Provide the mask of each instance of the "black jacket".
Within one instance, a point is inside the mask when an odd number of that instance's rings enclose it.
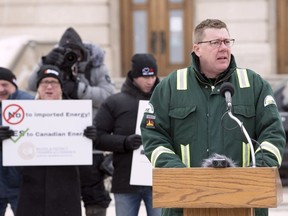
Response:
[[[17,210],[16,212],[16,216],[81,216],[81,198],[80,179],[78,166],[24,166],[22,172],[22,184],[21,184]]]
[[[23,168],[22,183],[16,216],[81,216],[81,201],[80,184],[78,168],[75,166],[34,166],[28,167],[29,166]]]
[[[121,89],[121,92],[110,96],[101,106],[95,118],[98,136],[98,140],[95,145],[96,149],[104,150],[113,152],[113,158],[114,172],[112,180],[112,187],[111,192],[116,193],[130,193],[138,191],[139,186],[133,186],[129,184],[130,180],[131,167],[133,151],[126,151],[124,145],[125,140],[128,135],[135,134],[135,130],[137,118],[139,100],[149,100],[152,93],[144,93],[137,87],[133,83],[133,81],[129,73]],[[153,90],[160,81],[157,77]]]

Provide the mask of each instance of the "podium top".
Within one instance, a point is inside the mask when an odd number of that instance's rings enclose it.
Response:
[[[276,207],[282,202],[283,196],[281,181],[278,172],[278,168],[265,167],[253,168],[242,168],[238,167],[236,168],[157,168],[153,169],[153,207],[160,208],[265,208]]]

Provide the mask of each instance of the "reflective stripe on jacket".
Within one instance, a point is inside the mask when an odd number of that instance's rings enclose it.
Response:
[[[280,166],[282,159],[283,151],[285,144],[285,135],[276,104],[273,98],[273,92],[269,84],[254,72],[248,69],[243,69],[237,68],[232,55],[230,66],[228,71],[224,72],[222,76],[212,84],[197,71],[197,67],[193,66],[173,72],[168,77],[164,78],[156,88],[150,100],[153,112],[145,113],[143,119],[141,126],[142,136],[145,152],[154,167],[199,167],[204,159],[208,158],[213,153],[223,154],[229,157],[236,162],[238,166],[250,166],[250,149],[245,138],[240,129],[234,121],[230,119],[228,115],[223,115],[226,111],[226,106],[225,99],[220,94],[220,87],[223,82],[227,81],[232,83],[235,89],[235,92],[232,98],[232,112],[243,124],[252,139],[257,140],[258,144],[253,143],[256,150],[256,161],[258,165],[271,166]],[[153,120],[153,126],[149,125],[145,125],[146,119]],[[262,152],[257,148],[262,147]]]

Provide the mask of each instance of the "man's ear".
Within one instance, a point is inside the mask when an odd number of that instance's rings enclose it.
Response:
[[[193,44],[193,50],[195,54],[199,57],[200,57],[200,46],[197,44]]]

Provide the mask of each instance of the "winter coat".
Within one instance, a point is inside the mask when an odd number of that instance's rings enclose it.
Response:
[[[79,81],[77,94],[79,99],[91,99],[93,107],[93,116],[95,116],[99,107],[104,100],[115,92],[115,87],[111,80],[109,75],[107,66],[104,64],[104,60],[105,54],[104,50],[97,46],[93,44],[88,43],[84,43],[84,45],[87,50],[87,54],[86,61],[80,62],[79,67],[80,71],[77,76]],[[37,73],[38,69],[40,68],[43,63],[41,61],[29,78],[28,83],[28,89],[32,91],[36,91]]]
[[[80,179],[78,166],[24,166],[22,172],[22,182],[20,190],[18,205],[16,216],[81,216],[81,198]]]
[[[90,55],[87,56],[88,60],[85,72],[78,74],[79,80],[78,95],[79,99],[91,99],[93,107],[93,116],[95,116],[100,106],[104,100],[115,92],[115,87],[110,78],[107,67],[104,63],[104,57],[105,53],[101,48],[93,44],[84,44],[88,51],[89,50]],[[80,62],[80,69],[82,65]]]
[[[1,142],[0,151],[0,198],[7,198],[11,197],[18,196],[21,180],[21,167],[13,167],[11,166],[7,167],[3,167],[2,162],[2,144]],[[11,95],[8,99],[11,100],[29,100],[33,99],[33,96],[26,92],[17,89],[16,92]],[[0,103],[0,125],[2,125],[2,103]]]
[[[121,92],[111,96],[102,104],[96,116],[96,124],[98,135],[98,141],[96,145],[97,149],[113,152],[113,157],[114,173],[112,179],[112,187],[111,191],[114,193],[130,193],[138,191],[139,186],[134,186],[129,184],[130,180],[131,167],[133,151],[129,151],[125,150],[124,143],[127,136],[135,133],[139,100],[149,100],[151,93],[147,94],[143,93],[139,88],[134,85],[129,73],[121,89]],[[158,84],[159,80],[157,78],[154,88]]]
[[[33,166],[29,167],[27,166],[23,168],[23,176],[18,205],[16,216],[81,216],[81,204],[80,181],[78,167],[74,166]]]
[[[257,140],[262,147],[264,153],[263,156],[258,145],[254,142],[253,144],[256,151],[256,160],[257,166],[280,166],[282,159],[283,152],[286,141],[282,123],[280,118],[270,85],[257,74],[250,70],[237,68],[233,55],[229,67],[216,79],[208,79],[199,71],[199,59],[194,53],[192,65],[186,69],[176,71],[172,73],[157,86],[150,100],[151,106],[144,115],[141,125],[141,132],[145,153],[154,167],[200,167],[203,160],[209,157],[214,153],[222,154],[227,156],[234,160],[238,166],[249,166],[250,157],[250,153],[247,149],[246,140],[239,127],[235,127],[236,123],[227,116],[223,116],[227,109],[225,98],[221,96],[219,90],[222,83],[226,81],[232,83],[235,89],[232,99],[233,103],[232,112],[243,124],[252,139]],[[170,209],[164,209],[164,215],[182,215],[182,210]],[[256,216],[264,215],[268,212],[266,208],[265,213],[261,212],[256,214]],[[177,77],[182,79],[180,82]]]
[[[107,68],[104,62],[105,52],[100,47],[90,43],[83,43],[79,35],[72,28],[68,28],[64,33],[57,46],[66,47],[66,45],[80,48],[83,51],[84,57],[83,61],[79,62],[78,67],[78,72],[77,76],[78,86],[77,93],[78,99],[83,99],[92,100],[93,115],[92,119],[95,116],[100,105],[106,98],[114,93],[115,89],[114,85],[111,81]],[[85,207],[89,204],[96,204],[106,208],[110,202],[110,198],[108,193],[105,189],[103,182],[104,178],[104,174],[96,175],[102,171],[98,170],[94,171],[94,169],[99,167],[103,158],[103,152],[98,150],[93,150],[93,166],[79,166],[82,189],[82,199],[84,202]],[[36,91],[37,72],[39,68],[43,63],[42,60],[29,79],[28,84],[28,88],[33,91]]]

